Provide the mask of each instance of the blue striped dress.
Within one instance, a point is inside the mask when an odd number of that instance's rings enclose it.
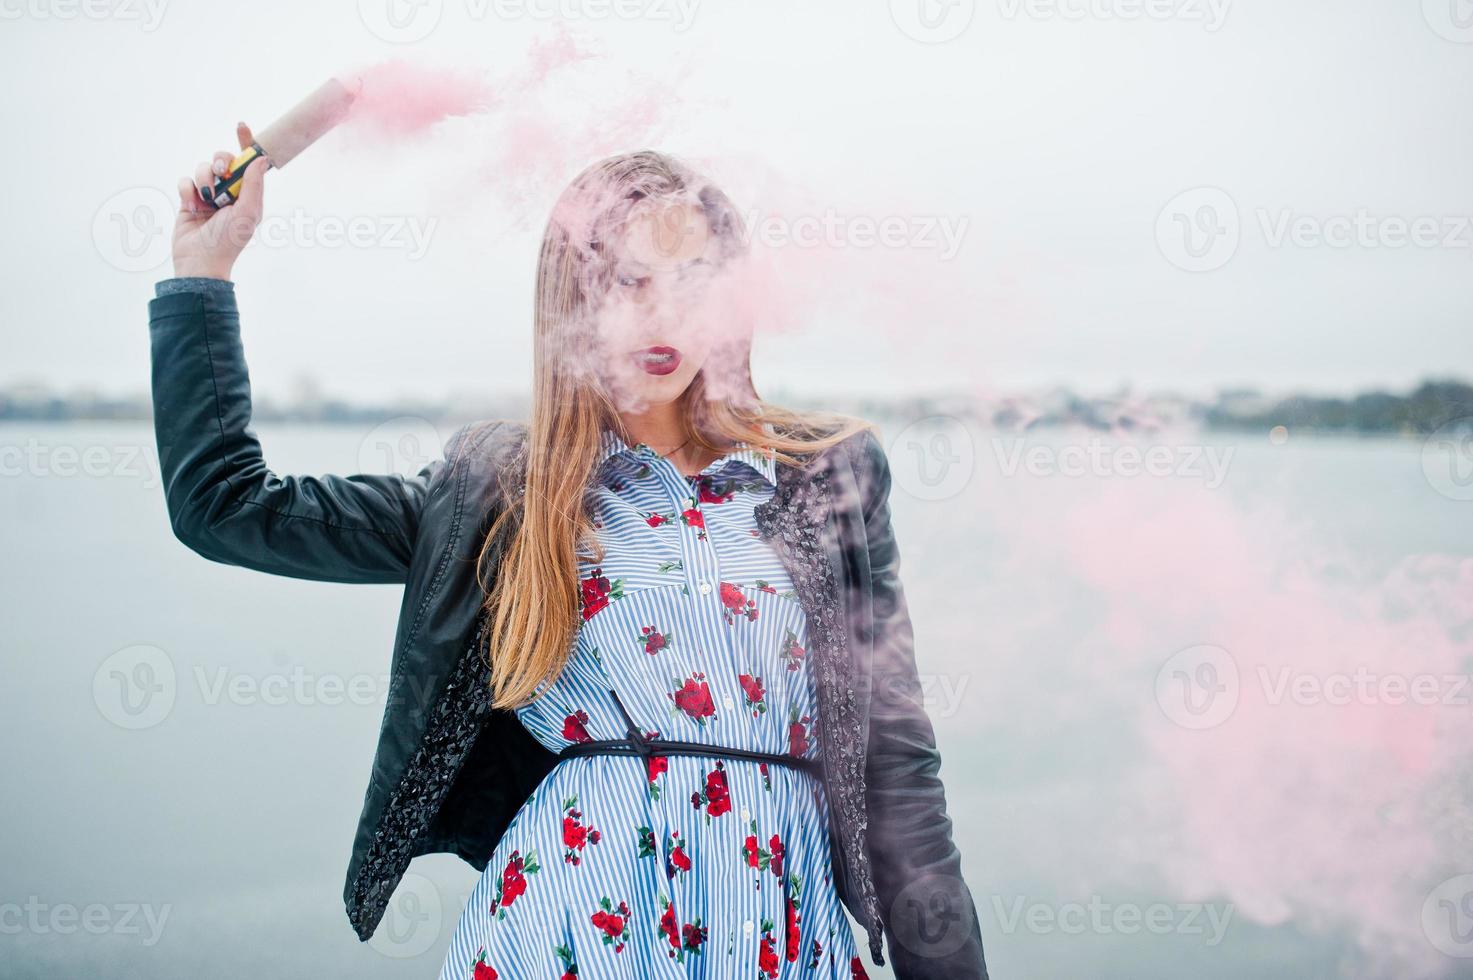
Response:
[[[753,760],[673,754],[645,761],[636,756],[584,756],[561,760],[517,811],[469,898],[452,939],[440,980],[613,980],[617,978],[864,978],[850,926],[831,880],[827,800],[820,779],[790,767]],[[588,492],[603,557],[580,561],[582,623],[570,663],[518,716],[527,729],[551,751],[575,741],[625,737],[627,728],[612,691],[648,736],[818,757],[816,701],[806,663],[806,619],[781,560],[757,534],[753,509],[775,492],[775,462],[758,451],[741,446],[690,478],[643,443],[631,447],[606,430],[600,464]]]

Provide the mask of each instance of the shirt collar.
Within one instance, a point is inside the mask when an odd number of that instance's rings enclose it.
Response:
[[[713,461],[701,472],[714,474],[721,471],[731,462],[743,463],[760,475],[771,485],[776,486],[776,464],[774,459],[742,441],[733,450]],[[661,458],[652,448],[642,443],[629,446],[612,430],[605,426],[601,435],[601,447],[597,463],[598,467],[604,465],[610,458],[621,455],[628,459],[649,462]]]

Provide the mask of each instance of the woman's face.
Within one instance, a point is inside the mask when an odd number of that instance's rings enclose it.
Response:
[[[715,320],[709,305],[718,244],[699,205],[683,200],[665,200],[637,207],[609,250],[614,273],[595,315],[597,356],[601,374],[619,410],[637,412],[678,399],[707,361],[716,338]]]

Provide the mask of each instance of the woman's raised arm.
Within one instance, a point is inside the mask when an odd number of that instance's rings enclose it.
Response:
[[[237,202],[216,210],[200,196],[232,158],[225,150],[179,184],[181,207],[174,234],[174,279],[162,282],[149,306],[154,424],[169,517],[175,535],[193,550],[210,560],[298,578],[357,583],[400,583],[407,577],[420,514],[442,460],[432,461],[416,475],[280,476],[266,466],[258,439],[251,430],[252,400],[234,289],[228,275],[260,219],[266,163],[258,159],[247,169]],[[242,123],[238,132],[243,147],[251,142],[250,130]]]

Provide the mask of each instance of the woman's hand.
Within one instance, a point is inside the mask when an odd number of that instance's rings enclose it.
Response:
[[[193,179],[181,177],[178,183],[180,206],[172,241],[174,275],[229,279],[235,261],[252,236],[262,217],[264,174],[271,164],[268,157],[260,157],[247,166],[235,203],[217,209],[203,197],[201,191],[211,189],[217,178],[225,174],[236,154],[224,150],[215,152],[212,161],[198,164]],[[243,122],[238,124],[237,136],[243,150],[255,141],[250,128]]]

